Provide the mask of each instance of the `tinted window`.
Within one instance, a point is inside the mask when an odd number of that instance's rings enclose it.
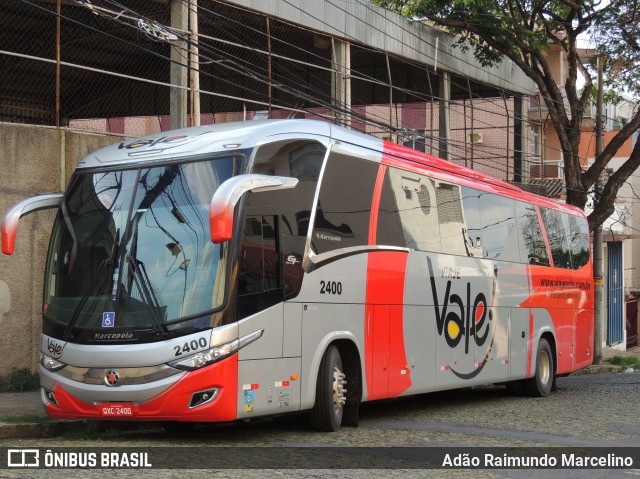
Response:
[[[280,266],[278,252],[277,218],[269,215],[251,215],[245,217],[245,221],[238,258],[238,318],[240,319],[265,309],[283,300],[280,276]]]
[[[571,242],[572,264],[573,269],[579,269],[588,263],[590,255],[589,232],[588,222],[584,218],[567,214],[571,237]]]
[[[419,174],[393,168],[389,168],[386,175],[382,194],[378,227],[378,243],[407,247],[416,250],[440,252],[440,226],[438,221],[435,182],[431,179]]]
[[[436,181],[436,196],[438,221],[440,229],[441,249],[443,253],[459,255],[467,255],[467,250],[465,240],[466,236],[465,232],[466,230],[463,216],[461,190],[460,186],[440,181]]]
[[[238,260],[239,266],[238,295],[258,293],[279,287],[279,271],[277,258],[275,221],[275,217],[265,216],[247,216],[245,223]]]
[[[521,202],[516,202],[516,211],[522,242],[526,256],[526,260],[529,264],[549,266],[549,260],[537,213],[534,206]]]
[[[326,150],[321,144],[298,141],[292,142],[288,141],[263,145],[257,152],[251,171],[253,173],[299,178],[299,182],[296,188],[278,191],[270,191],[247,195],[247,206],[258,206],[266,204],[278,205],[282,222],[282,233],[288,235],[306,237],[309,225],[310,215],[316,190],[319,173]]]
[[[481,192],[472,188],[462,187],[462,197],[465,220],[466,220],[465,240],[466,244],[466,254],[469,256],[482,258],[484,255],[482,236],[482,230],[480,218],[480,212],[479,199]]]
[[[513,200],[496,195],[483,193],[479,199],[483,244],[485,258],[516,262],[520,262],[520,254],[518,244],[518,238]]]
[[[541,208],[544,224],[547,234],[553,260],[555,266],[563,268],[571,268],[571,257],[567,215],[555,210]]]
[[[407,246],[402,226],[398,204],[395,193],[391,185],[390,172],[391,169],[387,169],[381,193],[376,237],[378,245],[405,247]],[[400,192],[402,196],[405,193]]]
[[[312,241],[313,248],[318,254],[336,249],[358,246],[367,245],[369,241],[369,226],[373,192],[379,164],[344,155],[332,153],[329,157],[324,174],[315,219]]]

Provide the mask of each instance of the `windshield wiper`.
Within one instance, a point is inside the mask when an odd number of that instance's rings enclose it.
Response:
[[[103,260],[100,264],[87,288],[73,312],[70,320],[63,334],[64,339],[68,340],[71,339],[71,332],[77,321],[84,306],[89,298],[90,294],[93,290],[103,269],[108,266],[116,263],[116,258],[119,247],[119,243],[120,229],[117,229],[111,254],[109,258]],[[117,265],[114,269],[113,279],[115,283],[113,286],[113,290],[117,290],[117,280],[118,270]]]
[[[102,261],[81,299],[79,303],[74,310],[70,320],[63,334],[65,340],[71,340],[71,332],[77,321],[83,308],[90,296],[90,294],[93,290],[95,285],[97,282],[101,272],[106,266],[111,265],[113,261],[109,258]]]
[[[160,307],[158,299],[154,291],[144,265],[144,263],[133,256],[129,255],[126,259],[131,273],[131,276],[142,295],[142,298],[146,311],[150,318],[154,329],[158,335],[165,336],[169,334],[165,326],[162,325],[161,319],[158,314]]]

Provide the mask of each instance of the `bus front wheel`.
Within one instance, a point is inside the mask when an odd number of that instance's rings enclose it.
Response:
[[[326,432],[333,432],[338,430],[341,424],[346,400],[346,379],[339,350],[335,345],[331,345],[325,352],[320,365],[316,387],[316,394],[315,403],[311,411],[311,425],[313,429]]]
[[[555,373],[554,360],[550,346],[548,342],[545,338],[541,338],[538,345],[536,357],[536,371],[534,377],[525,380],[523,385],[525,394],[532,397],[545,397],[549,395],[553,386]]]

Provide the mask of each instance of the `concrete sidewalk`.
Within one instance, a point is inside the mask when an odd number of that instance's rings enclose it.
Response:
[[[36,391],[18,392],[8,392],[0,393],[0,416],[38,416],[47,417],[41,399],[40,390]]]
[[[10,392],[0,393],[0,416],[14,416],[10,422],[1,422],[3,418],[0,417],[0,439],[19,438],[34,438],[54,435],[62,429],[57,427],[66,423],[52,420],[47,422],[46,416],[39,391],[30,391],[26,392]],[[616,356],[634,356],[640,358],[640,346],[628,351],[620,351],[610,348],[603,348],[603,358],[604,364],[591,366],[573,374],[586,374],[615,373],[622,372],[622,368],[605,362]],[[30,416],[22,419],[18,416]]]

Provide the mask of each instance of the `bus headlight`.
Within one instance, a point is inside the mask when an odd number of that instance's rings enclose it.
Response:
[[[207,366],[226,358],[234,354],[240,349],[261,337],[264,330],[259,330],[247,335],[225,344],[176,360],[169,362],[168,365],[178,369],[192,371]]]
[[[42,353],[40,353],[40,364],[46,369],[53,372],[57,371],[65,367],[67,365],[61,362]]]

